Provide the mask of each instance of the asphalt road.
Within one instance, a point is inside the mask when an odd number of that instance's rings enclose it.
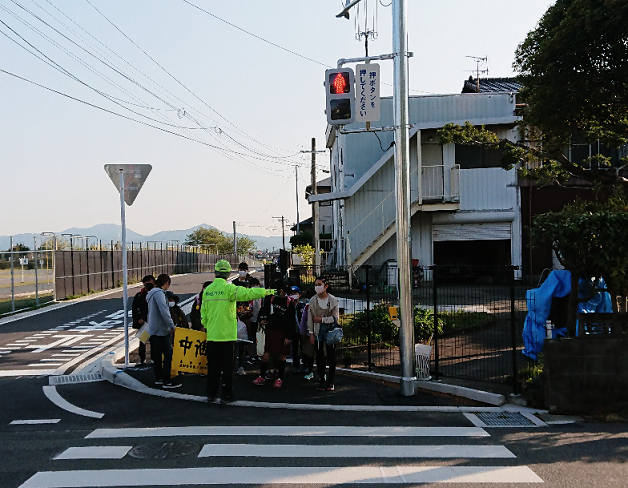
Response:
[[[110,295],[0,326],[0,350],[9,343],[27,345],[0,356],[0,456],[0,488],[111,486],[199,486],[218,483],[231,486],[295,486],[323,486],[403,483],[407,486],[438,486],[429,479],[447,480],[451,487],[531,487],[535,486],[560,487],[626,487],[628,483],[628,426],[618,423],[579,423],[561,426],[521,428],[477,428],[463,413],[427,412],[312,411],[225,406],[144,395],[103,381],[50,386],[45,366],[28,366],[74,346],[90,342],[84,338],[69,345],[64,342],[40,352],[33,352],[55,341],[54,335],[99,338],[106,332],[119,332],[119,323],[107,329],[96,328],[91,321],[101,325],[121,308],[119,296]],[[175,278],[172,290],[185,297],[198,290],[207,275],[189,275]],[[29,375],[6,373],[32,368]],[[58,396],[54,403],[49,399],[53,390]],[[51,330],[72,323],[64,331]],[[27,337],[36,337],[37,341],[23,342]],[[67,370],[81,366],[89,357]],[[65,368],[70,360],[55,368]]]

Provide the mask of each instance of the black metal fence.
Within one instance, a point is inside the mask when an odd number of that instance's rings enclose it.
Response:
[[[123,277],[122,268],[122,250],[63,250],[54,252],[55,260],[55,298],[58,300],[97,291],[101,291],[122,286]],[[143,276],[150,274],[156,276],[163,273],[172,274],[213,271],[214,264],[221,259],[227,259],[234,268],[243,260],[244,256],[207,254],[200,252],[182,251],[175,248],[159,250],[127,250],[128,282],[136,282],[141,280]]]
[[[523,326],[527,309],[525,297],[530,284],[519,276],[517,267],[451,267],[443,266],[417,267],[413,268],[414,343],[430,344],[429,374],[437,379],[441,376],[475,381],[507,384],[517,391],[517,371],[528,365],[521,354]],[[399,317],[395,317],[398,303],[398,274],[395,264],[385,263],[380,266],[363,266],[359,268],[322,272],[331,284],[332,292],[340,301],[344,338],[341,344],[339,362],[344,362],[347,367],[398,373],[400,367],[399,344]],[[310,268],[302,267],[292,271],[290,280],[306,292],[313,287],[315,272]]]

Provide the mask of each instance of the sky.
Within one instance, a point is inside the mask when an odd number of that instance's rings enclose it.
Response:
[[[126,209],[127,227],[145,235],[207,223],[229,233],[235,220],[238,232],[254,235],[281,235],[281,215],[290,224],[296,222],[297,193],[301,221],[312,214],[303,192],[311,180],[309,151],[314,137],[318,149],[325,149],[324,70],[335,66],[338,59],[364,56],[364,42],[356,40],[355,11],[349,21],[334,17],[345,5],[342,0],[245,0],[235,1],[185,0],[0,0],[0,187],[3,198],[0,235],[49,231],[120,222],[119,194],[102,167],[106,164],[151,164],[152,171],[134,204]],[[458,93],[476,65],[469,56],[488,57],[489,77],[511,77],[515,49],[553,2],[501,0],[408,0],[408,34],[411,95]],[[390,0],[362,0],[359,26],[364,29],[367,5],[369,28],[375,23],[377,38],[369,43],[369,55],[392,53],[392,24]],[[381,61],[382,96],[392,95],[393,62]],[[330,168],[328,152],[317,154],[318,180],[327,176],[322,170]]]

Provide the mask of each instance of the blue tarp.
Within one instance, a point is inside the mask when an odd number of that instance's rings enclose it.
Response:
[[[571,279],[570,272],[566,270],[556,270],[551,272],[543,284],[538,288],[526,291],[526,297],[528,312],[524,324],[523,335],[524,347],[523,354],[535,360],[542,351],[546,334],[545,323],[549,316],[553,297],[565,297],[571,292]],[[612,313],[611,295],[607,292],[600,292],[587,302],[580,302],[578,306],[578,313]],[[584,298],[586,291],[585,281],[579,280],[579,296]],[[554,337],[566,335],[566,328],[554,329]],[[600,280],[600,286],[605,287],[604,281]]]

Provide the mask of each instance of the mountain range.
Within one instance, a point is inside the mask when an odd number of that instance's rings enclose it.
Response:
[[[71,228],[56,233],[57,235],[66,234],[71,234],[83,236],[90,236],[91,242],[95,242],[93,235],[104,242],[119,241],[121,237],[121,226],[117,224],[99,224],[88,228]],[[147,236],[135,232],[127,227],[127,242],[144,243],[151,241],[178,241],[182,244],[190,233],[201,227],[210,228],[215,228],[207,224],[201,224],[191,228],[182,230],[163,231]],[[261,236],[238,234],[239,237],[249,237],[255,241],[257,249],[266,250],[279,249],[282,245],[282,236]],[[43,237],[39,234],[26,233],[13,236],[13,241],[14,245],[20,243],[32,248],[33,246],[33,238],[38,236],[38,244]],[[8,250],[10,246],[10,236],[0,236],[0,250]]]

